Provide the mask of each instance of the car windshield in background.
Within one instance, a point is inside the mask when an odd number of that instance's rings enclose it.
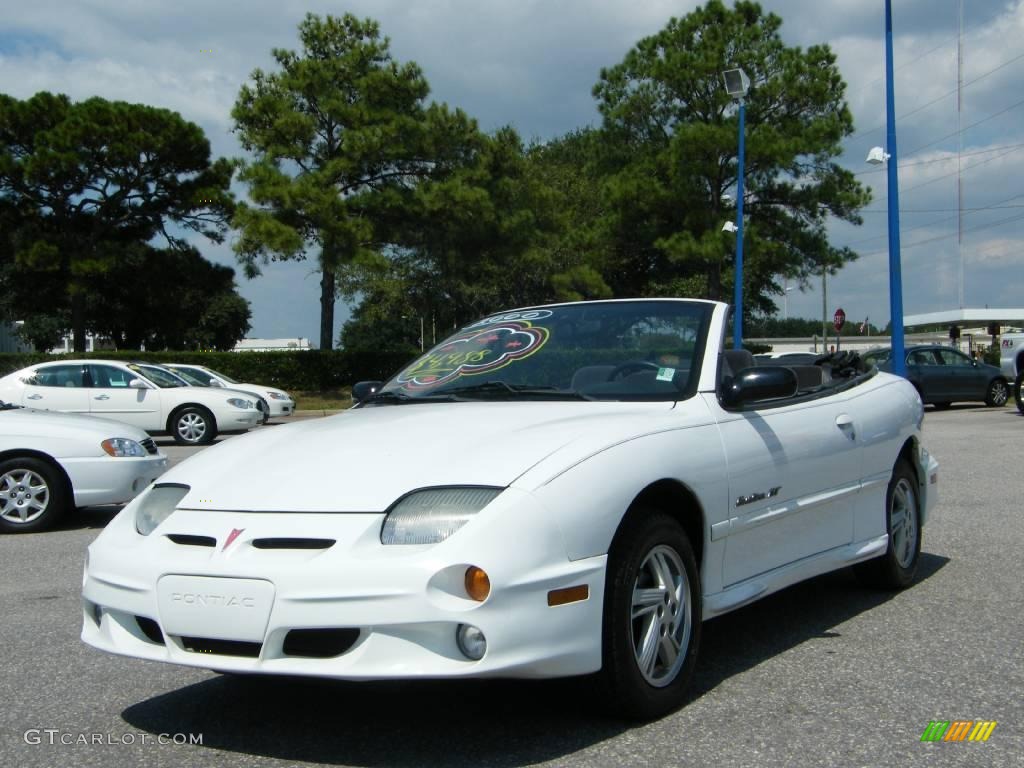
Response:
[[[190,385],[194,386],[207,387],[211,386],[209,382],[209,378],[203,379],[196,375],[191,369],[177,367],[173,369],[174,374],[184,380]]]
[[[188,382],[166,369],[150,365],[139,365],[133,364],[128,366],[129,369],[144,376],[161,388],[172,388],[188,386]]]
[[[496,314],[466,326],[423,355],[386,384],[370,401],[374,402],[409,402],[421,400],[519,399],[679,400],[695,393],[713,304],[696,301],[645,300],[595,302],[517,310]]]
[[[862,359],[869,365],[877,365],[888,361],[891,356],[891,350],[887,349],[875,350],[870,350],[862,355]]]
[[[222,373],[215,371],[211,369],[207,369],[212,375],[217,377],[229,384],[238,384],[239,382],[228,376]]]

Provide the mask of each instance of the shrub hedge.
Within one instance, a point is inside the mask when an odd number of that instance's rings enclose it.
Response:
[[[176,363],[205,365],[238,381],[278,387],[286,390],[319,391],[349,386],[360,380],[386,379],[410,362],[413,357],[403,352],[358,352],[309,350],[305,351],[257,352],[149,352],[108,350],[94,353],[55,355],[39,353],[0,353],[0,376],[43,361],[87,358],[156,363]]]

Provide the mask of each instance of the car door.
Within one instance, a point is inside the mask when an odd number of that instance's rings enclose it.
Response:
[[[160,392],[146,383],[146,388],[132,388],[129,383],[134,379],[140,378],[125,368],[104,364],[88,364],[90,415],[111,419],[132,425],[148,431],[155,431],[163,429]]]
[[[729,480],[729,524],[712,531],[712,538],[726,537],[722,585],[728,586],[790,563],[852,542],[853,514],[861,477],[861,451],[858,441],[855,403],[842,393],[799,403],[764,405],[741,411],[726,411],[714,397],[709,398],[709,406],[716,414],[727,460]]]
[[[954,389],[954,397],[962,399],[981,400],[985,398],[988,382],[988,377],[986,372],[978,367],[970,358],[957,350],[949,349],[935,350],[943,362],[945,367],[950,373]]]
[[[956,385],[954,372],[945,366],[941,358],[936,355],[935,350],[929,349],[919,349],[911,352],[908,356],[908,365],[913,365],[917,372],[917,380],[921,383],[922,393],[922,400],[929,403],[942,402],[948,402],[956,395]]]
[[[26,407],[72,413],[89,414],[88,394],[84,383],[84,366],[80,363],[55,363],[40,365],[23,378],[24,385],[22,405]]]

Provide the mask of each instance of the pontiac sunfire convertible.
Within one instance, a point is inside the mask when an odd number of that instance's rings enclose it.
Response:
[[[921,444],[922,404],[912,385],[843,354],[802,366],[756,366],[749,352],[723,349],[729,306],[711,301],[653,299],[585,302],[515,310],[487,317],[463,328],[386,382],[361,382],[354,390],[359,405],[339,416],[278,427],[224,442],[175,467],[124,509],[89,548],[83,586],[83,641],[112,653],[232,672],[302,675],[347,679],[493,677],[539,678],[590,675],[606,698],[628,717],[654,718],[680,705],[697,658],[703,622],[804,579],[851,565],[868,581],[887,588],[905,588],[915,577],[924,523],[935,502],[938,465]]]

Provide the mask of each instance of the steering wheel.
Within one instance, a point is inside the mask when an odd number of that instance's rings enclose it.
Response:
[[[658,371],[662,367],[657,364],[649,361],[638,360],[629,361],[617,366],[608,374],[607,381],[612,381],[621,376],[625,376],[629,373],[636,372],[643,370],[651,370]]]

